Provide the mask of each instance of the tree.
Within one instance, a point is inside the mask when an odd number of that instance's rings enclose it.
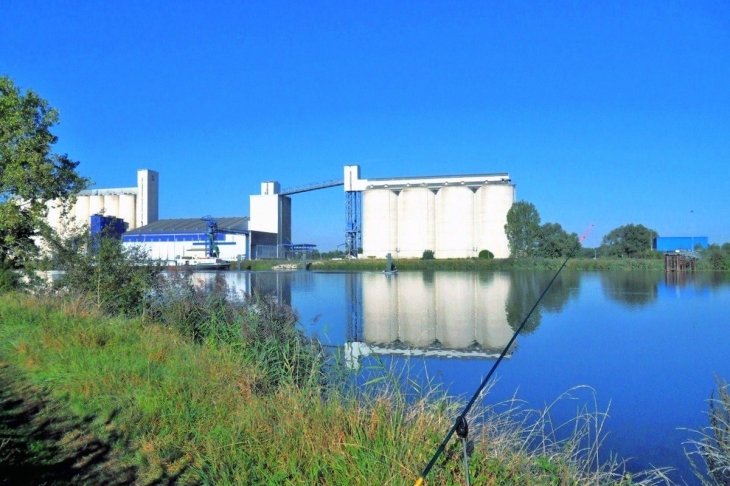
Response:
[[[540,227],[539,244],[537,255],[544,258],[563,258],[568,256],[573,250],[579,246],[579,240],[576,233],[569,234],[557,223],[546,223]]]
[[[0,76],[0,261],[10,262],[15,266],[21,266],[38,253],[34,238],[38,235],[47,215],[46,201],[57,199],[65,200],[86,187],[89,181],[76,173],[77,162],[70,160],[66,154],[60,155],[52,152],[52,145],[57,142],[57,137],[49,130],[58,123],[58,112],[30,89],[23,93],[8,76]]]
[[[507,223],[504,227],[508,241],[511,257],[521,258],[522,257],[533,257],[536,255],[540,241],[540,216],[535,206],[531,203],[525,201],[521,201],[513,204],[507,214]]]
[[[654,237],[658,236],[657,232],[642,225],[628,224],[617,228],[605,235],[602,242],[601,249],[601,254],[611,257],[620,257],[639,258],[651,256],[652,251],[652,242]]]

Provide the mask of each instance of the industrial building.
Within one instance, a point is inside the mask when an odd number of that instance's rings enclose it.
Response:
[[[137,172],[137,187],[132,187],[105,189],[96,189],[81,191],[77,196],[75,205],[69,210],[69,217],[79,224],[89,224],[91,215],[102,214],[115,217],[124,221],[126,230],[130,230],[141,227],[158,220],[159,212],[159,173],[152,170],[144,169]],[[62,221],[62,204],[57,200],[47,202],[48,212],[47,219],[50,226],[55,229],[62,229],[66,222]]]
[[[359,166],[346,166],[344,183],[348,209],[347,236],[349,248],[362,248],[362,256],[383,258],[390,252],[394,258],[420,258],[425,250],[432,250],[436,259],[477,257],[481,250],[489,250],[497,258],[507,258],[510,252],[504,228],[508,212],[514,202],[515,190],[507,173],[490,174],[361,179]]]
[[[125,232],[122,236],[123,243],[143,246],[148,252],[151,259],[169,261],[201,257],[206,257],[210,242],[207,222],[200,218],[176,218],[160,220],[140,228]],[[247,259],[251,253],[251,241],[249,227],[249,218],[245,217],[216,218],[217,229],[212,235],[214,243],[218,250],[218,258],[229,261],[234,261],[238,259]]]
[[[197,257],[204,257],[211,244],[215,245],[217,258],[229,261],[256,259],[284,258],[291,247],[291,198],[281,194],[279,182],[270,181],[261,183],[261,195],[250,195],[250,217],[237,217],[164,219],[126,232],[121,239],[126,244],[143,245],[148,251],[151,258],[169,261]]]
[[[671,252],[682,251],[693,251],[699,247],[706,250],[709,246],[709,239],[705,236],[685,236],[683,237],[656,237],[653,241],[653,248],[657,251]]]
[[[337,186],[344,186],[346,213],[345,239],[347,252],[352,256],[384,258],[389,253],[395,258],[421,258],[425,250],[433,250],[435,258],[474,258],[483,250],[488,250],[497,258],[509,257],[509,248],[504,228],[507,214],[514,201],[515,189],[507,173],[362,179],[358,165],[344,166],[344,179],[283,190],[277,181],[262,182],[260,194],[250,196],[250,217],[159,219],[159,172],[146,169],[137,172],[137,187],[86,190],[80,193],[70,214],[78,223],[88,224],[92,215],[100,214],[122,220],[125,231],[122,239],[125,244],[144,245],[153,259],[170,260],[205,255],[206,249],[215,245],[219,258],[226,260],[284,258],[292,248],[292,203],[290,195]],[[48,221],[52,227],[62,228],[60,202],[53,201],[48,204]]]

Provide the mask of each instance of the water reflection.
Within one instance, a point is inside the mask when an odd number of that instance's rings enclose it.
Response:
[[[620,304],[633,308],[640,308],[648,306],[652,304],[657,300],[659,284],[664,278],[664,272],[645,272],[623,271],[617,271],[613,272],[601,272],[600,276],[603,289],[606,296]]]
[[[327,344],[344,347],[354,356],[374,354],[451,356],[490,358],[499,354],[553,277],[553,272],[518,271],[512,272],[405,272],[391,277],[380,273],[256,272],[224,272],[227,283],[235,293],[249,295],[253,289],[274,296],[280,303],[292,305],[292,292],[301,295],[312,294],[313,305],[322,305],[322,285],[341,295],[328,297],[337,300],[345,326],[335,331],[327,330]],[[698,288],[705,292],[728,283],[730,279],[726,273],[685,273],[680,275],[661,272],[621,272],[596,273],[604,295],[621,306],[637,310],[652,306],[662,294],[669,292],[694,292]],[[577,298],[580,292],[581,272],[565,272],[560,274],[523,329],[523,335],[535,332],[546,313],[560,314],[571,299]],[[211,285],[216,273],[196,273],[196,277]]]
[[[355,340],[375,346],[375,351],[385,348],[395,351],[403,349],[418,349],[440,354],[459,355],[468,354],[482,357],[491,356],[502,351],[514,333],[508,324],[505,306],[511,282],[507,275],[494,273],[486,275],[471,273],[426,272],[426,273],[404,273],[390,277],[379,274],[361,274],[362,315],[361,334],[353,336]]]
[[[518,311],[515,304],[525,298],[533,299],[532,293],[514,292],[514,286],[524,284],[522,280],[514,281],[514,276],[504,273],[417,272],[388,276],[378,273],[250,272],[225,272],[225,277],[232,291],[239,295],[250,295],[253,290],[272,295],[282,304],[292,305],[292,292],[299,294],[315,291],[317,279],[343,279],[342,297],[347,321],[345,336],[334,341],[328,336],[328,343],[345,347],[347,352],[354,357],[372,354],[413,355],[489,358],[497,357],[508,343],[514,332],[509,319],[508,302],[512,302],[512,316]],[[204,285],[210,285],[215,279],[215,272],[195,274]],[[532,282],[535,292],[544,290],[540,286],[550,280],[539,279]],[[561,291],[561,297],[551,301],[552,306],[564,303],[567,294]],[[539,314],[533,322],[533,330],[539,323]]]
[[[555,273],[551,271],[517,271],[509,274],[509,292],[505,304],[507,320],[513,330],[517,329],[549,284]],[[562,272],[542,299],[541,305],[533,313],[522,330],[522,334],[528,334],[533,332],[539,327],[543,312],[550,313],[560,313],[570,298],[578,294],[580,279],[579,274],[574,272]]]

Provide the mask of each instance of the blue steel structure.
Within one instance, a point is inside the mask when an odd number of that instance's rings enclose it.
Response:
[[[106,216],[99,214],[95,214],[90,217],[90,233],[92,236],[104,233],[105,236],[111,236],[117,239],[120,239],[122,234],[126,231],[124,220],[111,216]]]
[[[205,216],[200,219],[206,223],[206,234],[207,238],[205,242],[205,253],[207,257],[218,257],[220,252],[219,248],[216,242],[216,235],[220,233],[233,234],[249,234],[250,230],[235,230],[218,228],[217,220],[211,216]]]
[[[349,257],[357,258],[359,250],[362,248],[362,231],[361,227],[362,213],[362,193],[359,191],[346,191],[346,229],[345,234],[346,238],[345,245],[345,254]]]

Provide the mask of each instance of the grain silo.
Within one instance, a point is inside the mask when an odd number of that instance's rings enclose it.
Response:
[[[136,229],[136,195],[132,194],[121,194],[119,197],[119,212],[117,216],[128,224],[127,230]]]
[[[475,247],[482,249],[489,249],[495,256],[509,254],[508,242],[505,235],[504,228],[507,222],[507,213],[512,205],[514,194],[514,187],[506,184],[488,184],[479,188],[475,193],[476,221]]]
[[[46,201],[47,215],[47,220],[49,225],[53,228],[59,228],[61,225],[61,219],[62,205],[57,201]]]
[[[424,249],[430,249],[435,247],[435,222],[434,217],[436,196],[431,189],[424,187],[408,187],[400,191],[397,200],[397,226],[398,230],[397,249],[397,256],[403,258],[421,258]]]
[[[98,214],[102,214],[104,210],[104,196],[96,194],[88,196],[89,200],[89,214],[92,215]]]
[[[108,188],[85,190],[80,192],[70,214],[75,219],[77,224],[90,225],[90,216],[94,214],[102,214],[123,219],[127,225],[127,229],[132,229],[157,221],[158,217],[159,173],[152,170],[144,169],[137,172],[137,187]],[[60,230],[62,223],[55,212],[49,212],[47,219],[51,226]],[[53,200],[51,204],[61,206],[61,201]]]
[[[350,202],[352,194],[362,195],[362,217],[348,213],[347,228],[356,227],[362,236],[362,257],[384,258],[388,252],[395,258],[420,258],[425,250],[433,250],[435,258],[463,258],[476,257],[481,250],[490,250],[498,259],[510,256],[504,227],[507,214],[514,200],[514,187],[507,173],[491,174],[361,179],[358,166],[346,166],[344,187]]]
[[[119,215],[119,194],[107,194],[103,196],[104,200],[103,204],[105,209],[105,215]]]
[[[435,225],[436,229],[436,239],[434,251],[438,258],[460,258],[476,256],[473,244],[474,220],[474,198],[473,192],[470,188],[462,186],[446,185],[436,195]]]
[[[386,187],[367,191],[363,195],[363,207],[367,206],[369,211],[363,211],[363,226],[373,230],[363,234],[363,247],[371,248],[373,252],[380,254],[384,257],[386,253],[396,253],[398,235],[397,230],[397,194]]]
[[[74,207],[73,214],[77,224],[90,224],[90,211],[89,213],[90,200],[88,196],[81,195],[78,196]]]

